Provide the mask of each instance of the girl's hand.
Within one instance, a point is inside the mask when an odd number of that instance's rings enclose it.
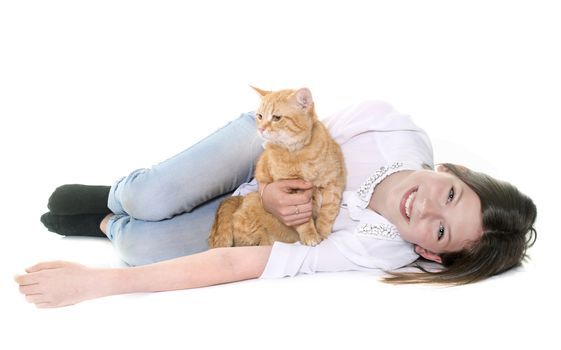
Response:
[[[288,180],[280,180],[267,184],[260,184],[260,192],[262,196],[262,202],[265,209],[287,226],[297,226],[307,222],[312,216],[312,193],[313,185],[309,182],[299,179],[292,179]]]
[[[26,269],[27,274],[15,276],[15,280],[19,285],[20,293],[24,294],[28,302],[33,303],[40,308],[46,308],[57,307],[75,304],[84,300],[98,297],[103,295],[104,281],[97,280],[97,273],[102,270],[89,268],[79,264],[61,261],[48,262],[40,263]]]

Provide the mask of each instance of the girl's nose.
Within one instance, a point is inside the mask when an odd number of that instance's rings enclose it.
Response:
[[[421,218],[425,218],[433,216],[437,213],[437,208],[434,202],[428,198],[424,198],[419,204],[418,202],[418,207],[419,217]]]

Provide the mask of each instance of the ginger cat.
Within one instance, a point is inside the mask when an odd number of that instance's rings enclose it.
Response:
[[[271,245],[275,240],[290,243],[298,241],[306,245],[316,245],[331,233],[333,224],[339,211],[342,194],[345,186],[346,174],[343,157],[340,147],[331,137],[325,126],[319,121],[315,111],[311,93],[306,87],[298,90],[264,91],[253,87],[261,96],[261,103],[256,113],[256,124],[262,138],[267,141],[265,148],[256,165],[255,178],[262,183],[269,183],[282,179],[292,179],[299,178],[313,183],[313,217],[306,223],[294,228],[287,226],[263,209],[259,192],[250,193],[246,196],[233,196],[222,202],[217,211],[214,224],[209,235],[209,248],[232,246]]]

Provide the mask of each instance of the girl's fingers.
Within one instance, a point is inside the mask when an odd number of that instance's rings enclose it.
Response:
[[[302,204],[298,205],[292,205],[286,206],[282,211],[283,216],[284,214],[285,219],[290,219],[294,217],[300,216],[301,217],[307,217],[311,216],[312,210],[312,205],[310,204]]]
[[[40,288],[39,284],[32,284],[30,285],[20,285],[19,289],[20,293],[26,295],[39,294],[40,292]]]
[[[299,221],[297,222],[301,221],[305,222],[311,219],[312,215],[311,216],[311,212],[301,212],[298,214],[286,216],[286,221],[294,222]]]
[[[311,219],[311,211],[309,212],[301,213],[294,215],[287,216],[285,222],[284,220],[285,225],[294,227],[303,224],[307,222]]]
[[[309,192],[306,192],[291,194],[291,201],[298,203],[303,203],[300,205],[309,204],[311,205],[312,194],[311,191],[307,191]]]
[[[16,275],[14,278],[15,282],[19,284],[21,286],[36,284],[37,282],[36,276],[34,275],[24,274],[26,275]]]
[[[47,302],[40,302],[42,303],[37,303],[34,305],[38,308],[53,308],[58,306],[51,304],[53,303]]]
[[[60,267],[63,265],[61,261],[51,261],[47,262],[42,262],[35,265],[26,269],[25,271],[29,273],[35,272],[46,269],[51,269]]]
[[[32,294],[30,295],[26,295],[25,297],[27,302],[35,304],[44,303],[48,302],[48,300],[46,300],[44,295],[42,294]]]
[[[309,219],[300,219],[302,220],[291,221],[284,224],[291,227],[295,227],[303,224],[309,221]]]
[[[283,187],[294,191],[295,190],[305,191],[313,188],[313,184],[309,182],[305,181],[301,179],[289,179],[285,180],[282,180],[278,181]]]

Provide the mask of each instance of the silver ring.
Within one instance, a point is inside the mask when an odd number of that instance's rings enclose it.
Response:
[[[295,205],[295,208],[294,215],[296,215],[300,213],[299,209],[297,205]]]

